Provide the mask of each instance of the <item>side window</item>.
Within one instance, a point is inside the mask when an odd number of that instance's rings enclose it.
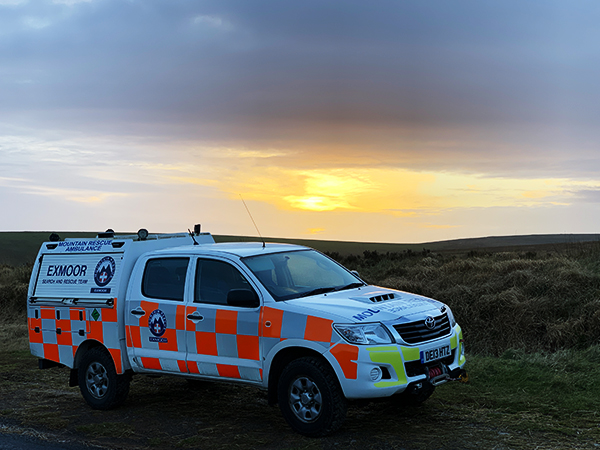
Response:
[[[179,301],[183,301],[186,276],[189,258],[156,258],[147,261],[142,282],[142,294],[146,297]]]
[[[194,302],[226,305],[228,292],[233,289],[243,289],[255,291],[239,270],[230,264],[217,260],[199,259],[196,270],[196,277]]]

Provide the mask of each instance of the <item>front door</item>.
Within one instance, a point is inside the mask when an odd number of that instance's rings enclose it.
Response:
[[[256,296],[256,290],[239,269],[230,263],[219,259],[199,258],[196,261],[193,301],[186,307],[186,334],[188,371],[209,376],[257,381],[262,381],[262,370],[259,340],[259,325],[260,307],[234,307],[227,304],[228,293],[233,289],[251,290]]]

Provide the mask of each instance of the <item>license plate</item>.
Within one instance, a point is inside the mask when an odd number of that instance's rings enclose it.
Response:
[[[421,363],[426,363],[440,359],[444,358],[451,355],[451,349],[449,345],[444,346],[420,352]]]

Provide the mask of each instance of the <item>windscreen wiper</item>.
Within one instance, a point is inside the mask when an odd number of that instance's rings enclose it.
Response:
[[[336,287],[325,287],[317,288],[313,290],[306,292],[300,295],[296,298],[308,297],[309,296],[327,293],[330,292],[335,292],[347,289],[351,289],[365,286],[367,284],[358,282],[354,282],[347,285]]]
[[[337,289],[334,287],[320,287],[322,288],[317,288],[313,290],[303,293],[297,297],[296,298],[308,297],[309,296],[327,293],[330,292],[334,291]]]

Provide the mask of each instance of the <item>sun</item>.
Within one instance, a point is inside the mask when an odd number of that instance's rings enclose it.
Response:
[[[350,209],[351,207],[347,202],[339,198],[326,196],[287,196],[283,199],[288,202],[292,208],[313,211],[330,211],[342,208],[346,209]]]

